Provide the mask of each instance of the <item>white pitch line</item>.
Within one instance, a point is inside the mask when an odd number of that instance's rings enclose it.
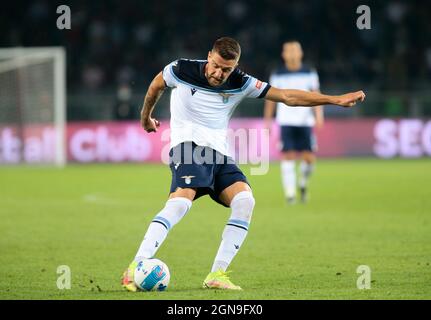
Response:
[[[94,193],[96,194],[87,194],[83,196],[83,201],[86,202],[104,205],[120,204],[120,201],[111,199],[110,197],[99,193]]]

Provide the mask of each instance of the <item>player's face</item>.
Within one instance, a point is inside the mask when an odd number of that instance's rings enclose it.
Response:
[[[282,57],[286,63],[297,63],[302,61],[303,53],[301,46],[298,42],[290,42],[284,44],[283,47]]]
[[[226,60],[221,57],[217,52],[212,52],[210,51],[208,55],[208,62],[206,66],[205,75],[208,81],[211,86],[220,86],[225,82],[236,67],[238,63],[238,59],[230,60]]]

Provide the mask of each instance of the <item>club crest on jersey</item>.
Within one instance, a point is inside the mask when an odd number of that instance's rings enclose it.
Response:
[[[191,179],[195,177],[196,176],[182,176],[181,178],[185,179],[185,183],[188,184],[192,183],[191,182]]]
[[[228,103],[229,99],[229,97],[233,95],[234,94],[219,93],[219,95],[221,95],[223,99],[223,103]]]

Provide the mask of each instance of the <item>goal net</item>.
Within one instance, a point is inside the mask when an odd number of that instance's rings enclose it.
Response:
[[[0,165],[9,164],[50,164],[60,166],[64,166],[66,162],[65,133],[66,91],[66,85],[65,49],[60,47],[41,47],[39,48],[0,48]]]

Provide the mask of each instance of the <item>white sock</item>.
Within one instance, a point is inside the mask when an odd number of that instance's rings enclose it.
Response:
[[[302,161],[300,165],[300,179],[299,184],[301,188],[306,188],[308,183],[308,179],[309,179],[311,175],[314,170],[314,164],[312,163],[307,163],[306,161]]]
[[[296,195],[296,182],[295,161],[293,160],[284,160],[282,161],[281,162],[281,167],[282,179],[285,196],[287,198],[295,197]]]
[[[238,192],[232,200],[230,206],[232,210],[231,215],[223,232],[222,236],[222,240],[220,245],[212,267],[211,272],[217,271],[219,269],[225,271],[228,267],[239,250],[245,239],[248,232],[248,228],[251,220],[252,213],[255,203],[252,193],[248,191]]]
[[[181,197],[177,197],[168,200],[165,206],[155,217],[150,224],[142,242],[135,257],[135,261],[139,261],[143,258],[152,258],[160,247],[164,240],[165,240],[170,229],[181,220],[191,207],[192,203],[189,199]]]

